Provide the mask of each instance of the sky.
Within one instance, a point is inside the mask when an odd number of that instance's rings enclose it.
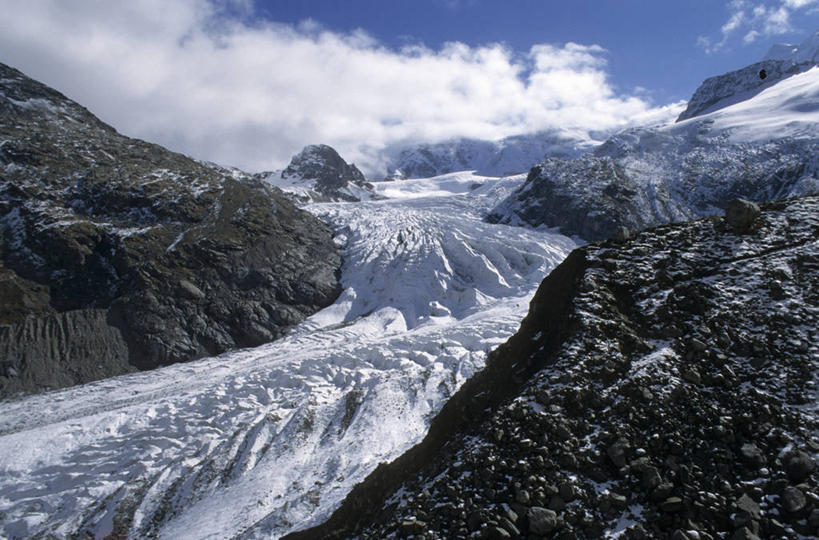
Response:
[[[570,1],[528,0],[132,0],[123,3],[100,0],[0,0],[0,60],[63,92],[126,135],[142,138],[198,158],[253,171],[281,168],[306,144],[327,143],[372,174],[381,166],[382,150],[392,145],[440,141],[458,137],[488,139],[544,131],[584,134],[605,132],[650,119],[670,117],[705,78],[759,61],[773,42],[797,43],[819,29],[819,0],[574,0]]]

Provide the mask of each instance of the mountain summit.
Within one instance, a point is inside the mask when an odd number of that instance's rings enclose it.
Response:
[[[819,63],[819,31],[797,46],[786,44],[776,44],[771,48],[762,61],[728,73],[706,79],[690,99],[687,108],[680,115],[677,121],[682,121],[747,100],[762,91],[787,78],[811,69]]]
[[[363,173],[353,164],[348,164],[330,145],[307,145],[303,150],[294,156],[287,168],[280,172],[260,173],[259,178],[295,196],[300,202],[323,202],[342,201],[351,202],[378,198],[372,190],[373,186],[368,183]]]
[[[731,199],[740,197],[759,202],[819,192],[819,108],[819,69],[810,64],[787,64],[797,70],[740,96],[745,99],[729,105],[724,100],[691,118],[655,128],[632,128],[616,134],[591,152],[573,160],[549,159],[532,168],[524,185],[489,213],[490,221],[522,225],[559,227],[564,234],[576,235],[590,241],[607,238],[625,229],[632,231],[663,223],[719,213]],[[721,77],[726,81],[738,74],[748,80],[757,68],[753,66]]]

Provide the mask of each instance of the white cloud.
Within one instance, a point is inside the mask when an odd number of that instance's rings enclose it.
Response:
[[[148,139],[193,156],[259,171],[283,165],[306,143],[333,144],[345,158],[359,161],[372,159],[373,151],[393,142],[412,140],[436,141],[458,136],[491,138],[555,128],[574,132],[614,128],[651,111],[650,105],[639,97],[618,94],[607,79],[605,52],[600,46],[537,44],[523,55],[498,44],[471,47],[453,42],[436,51],[417,44],[398,51],[387,49],[361,30],[348,34],[329,33],[312,20],[296,26],[248,21],[254,5],[248,0],[133,0],[125,2],[66,0],[0,0],[0,60],[61,90],[128,135]]]
[[[710,54],[714,53],[724,48],[733,42],[735,36],[742,34],[742,43],[747,44],[753,43],[760,37],[770,38],[798,31],[791,22],[794,14],[801,15],[813,13],[819,0],[768,0],[764,1],[740,0],[732,0],[728,5],[730,14],[728,20],[720,27],[720,39],[716,41],[708,36],[698,36],[696,44]]]

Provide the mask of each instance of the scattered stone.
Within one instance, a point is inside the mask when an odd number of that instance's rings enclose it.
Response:
[[[747,527],[743,527],[736,530],[734,534],[731,536],[731,540],[760,540],[760,537],[754,533]]]
[[[789,513],[796,513],[802,510],[806,505],[806,497],[798,488],[791,486],[787,486],[784,490],[781,496],[781,503],[784,510]]]
[[[401,533],[408,536],[411,535],[420,534],[424,533],[427,529],[427,524],[414,518],[402,520],[400,527]]]
[[[682,499],[678,497],[668,497],[662,504],[661,502],[660,509],[664,512],[671,513],[675,513],[681,511],[684,507]]]
[[[694,368],[688,368],[683,371],[682,378],[686,381],[693,384],[699,384],[701,381],[701,377],[698,371]]]
[[[785,469],[788,476],[793,482],[798,483],[805,481],[816,467],[816,463],[810,455],[803,451],[797,451],[787,455],[785,459]]]
[[[613,235],[613,239],[618,242],[624,242],[630,238],[631,234],[628,228],[623,226],[616,227]]]
[[[653,466],[649,466],[644,469],[641,482],[643,487],[647,490],[651,490],[657,487],[662,483],[662,479],[659,472],[657,468]]]
[[[539,535],[546,535],[552,532],[557,526],[557,515],[554,511],[541,507],[534,506],[536,507],[531,507],[527,513],[527,517],[529,522],[529,531],[534,534]]]
[[[490,526],[485,530],[481,536],[482,539],[489,540],[504,540],[513,538],[512,534],[500,526]]]
[[[570,482],[562,482],[559,488],[559,495],[565,502],[569,502],[575,499],[576,494],[574,485]]]
[[[612,462],[619,468],[625,466],[627,462],[626,452],[630,449],[630,444],[628,440],[624,438],[620,438],[607,449],[607,453]]]
[[[688,343],[689,344],[689,348],[695,352],[702,353],[707,349],[707,345],[704,342],[697,338],[691,338]]]
[[[761,450],[753,443],[744,443],[740,449],[740,453],[744,461],[749,465],[759,468],[765,465],[765,457]]]
[[[623,510],[628,506],[627,497],[623,495],[617,493],[611,492],[608,497],[611,503],[611,506],[617,509]]]
[[[530,503],[531,499],[529,492],[526,490],[519,490],[516,495],[516,501],[523,505],[527,505]]]
[[[741,199],[736,199],[728,203],[725,210],[725,222],[736,234],[745,234],[751,232],[757,219],[761,214],[759,206],[752,202]]]

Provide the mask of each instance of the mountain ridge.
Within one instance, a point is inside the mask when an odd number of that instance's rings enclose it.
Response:
[[[64,95],[0,63],[0,167],[4,180],[0,190],[0,292],[3,296],[0,320],[11,329],[2,343],[4,355],[0,375],[2,394],[73,384],[134,370],[216,354],[231,348],[261,344],[281,335],[286,329],[335,298],[340,257],[327,226],[293,206],[283,195],[244,173],[205,165],[152,144],[122,136]],[[46,331],[69,321],[76,332]],[[48,335],[61,337],[51,345],[45,342]],[[112,357],[98,363],[97,358],[110,352]],[[46,317],[40,326],[29,318]],[[101,342],[90,335],[109,336]]]

